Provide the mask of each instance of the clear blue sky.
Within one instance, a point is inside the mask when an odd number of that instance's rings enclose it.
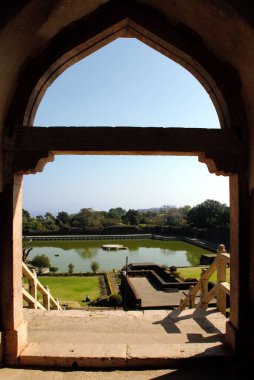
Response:
[[[138,41],[134,39],[118,39],[65,71],[48,89],[38,109],[34,126],[136,126],[220,128],[217,115],[209,96],[197,80],[182,67]],[[24,207],[34,215],[43,214],[47,211],[54,213],[59,211],[78,212],[80,208],[91,207],[97,210],[107,210],[112,207],[135,208],[159,207],[166,204],[179,206],[189,204],[193,206],[209,198],[228,204],[228,178],[215,176],[209,173],[206,165],[198,163],[198,157],[132,156],[56,156],[55,162],[47,165],[42,173],[24,177]]]

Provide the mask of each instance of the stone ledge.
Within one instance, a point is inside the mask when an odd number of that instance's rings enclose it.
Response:
[[[24,366],[75,368],[124,368],[147,367],[166,367],[174,365],[178,367],[185,366],[190,360],[201,360],[200,365],[204,358],[212,360],[221,358],[225,361],[225,358],[230,358],[230,354],[223,344],[219,342],[217,343],[176,344],[151,344],[147,345],[141,344],[134,344],[130,345],[120,344],[56,344],[44,343],[40,344],[34,343],[30,343],[22,353],[20,360],[20,364]]]
[[[101,344],[65,344],[64,342],[61,344],[44,343],[39,344],[35,343],[31,343],[25,348],[20,357],[20,364],[26,366],[64,367],[75,368],[79,367],[94,368],[102,367],[104,368],[111,367],[118,368],[125,367],[126,363],[126,344],[120,344],[105,345]]]
[[[230,354],[223,344],[225,339],[225,326],[227,319],[215,309],[197,310],[192,309],[183,311],[153,310],[125,312],[121,310],[99,311],[92,312],[88,311],[44,311],[24,310],[24,316],[28,321],[28,345],[21,354],[20,364],[26,366],[70,368],[74,367],[87,368],[115,368],[156,367],[160,368],[176,366],[180,368],[193,362],[201,366],[204,361],[212,363],[213,359],[219,360],[230,358]]]

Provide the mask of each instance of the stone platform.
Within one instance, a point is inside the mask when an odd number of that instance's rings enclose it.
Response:
[[[214,309],[210,309],[206,312],[201,309],[197,310],[193,309],[184,311],[152,310],[125,312],[121,310],[103,311],[89,311],[79,310],[57,311],[24,310],[24,316],[28,323],[28,345],[21,354],[20,363],[23,366],[60,367],[79,368],[121,368],[152,367],[171,368],[183,366],[191,362],[202,362],[203,364],[212,359],[224,361],[231,356],[224,344],[224,338],[226,318]]]
[[[161,290],[153,285],[152,284],[147,277],[128,277],[129,282],[139,295],[142,301],[142,308],[170,308],[175,307],[180,304],[181,299],[185,298],[187,290],[184,291],[168,292]]]

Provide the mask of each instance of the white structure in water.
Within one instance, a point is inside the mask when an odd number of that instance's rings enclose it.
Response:
[[[118,244],[104,244],[103,246],[102,244],[102,249],[105,250],[124,250],[128,249],[128,248],[122,245]]]

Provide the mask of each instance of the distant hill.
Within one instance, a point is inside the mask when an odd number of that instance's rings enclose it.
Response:
[[[137,209],[138,212],[149,212],[147,211],[155,212],[163,209],[164,210],[176,207],[173,205],[164,205],[160,207],[145,208],[143,209]]]

